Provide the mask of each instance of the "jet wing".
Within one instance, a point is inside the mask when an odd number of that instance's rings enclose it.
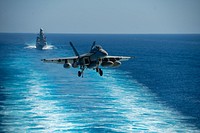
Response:
[[[75,57],[68,57],[64,58],[66,57],[62,58],[56,58],[44,59],[40,60],[46,63],[54,63],[61,64],[70,63],[71,64],[77,61],[78,60],[78,56],[73,56]]]
[[[107,56],[102,59],[103,61],[107,60],[115,62],[116,61],[126,61],[130,59],[130,58],[134,58],[133,57],[123,56]]]

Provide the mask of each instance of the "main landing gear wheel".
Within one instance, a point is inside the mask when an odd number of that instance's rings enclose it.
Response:
[[[82,66],[80,67],[81,71],[78,71],[78,77],[81,77],[81,75],[83,79],[83,73],[85,68],[86,67]]]
[[[99,73],[100,76],[104,75],[103,74],[103,72],[100,68],[96,68],[96,72]]]
[[[100,69],[99,68],[98,72],[100,75],[101,77],[103,75],[103,71]]]
[[[79,70],[78,72],[78,76],[79,78],[82,74]]]

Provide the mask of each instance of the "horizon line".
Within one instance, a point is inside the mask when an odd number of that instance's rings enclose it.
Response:
[[[138,35],[138,34],[145,35],[149,34],[148,35],[150,34],[155,35],[161,34],[166,35],[164,34],[168,35],[166,34],[171,35],[169,34],[173,35],[184,34],[182,35],[186,34],[184,35],[191,34],[200,34],[200,33],[86,33],[88,32],[84,33],[78,33],[80,32],[73,33],[69,33],[65,32],[67,33],[59,32],[61,33],[57,32],[45,32],[45,34],[91,34],[89,35],[93,34],[96,35],[94,34],[98,35],[96,34],[101,35],[110,35],[108,34],[112,35],[116,35],[114,34],[119,35],[135,35],[133,34]],[[38,34],[39,32],[34,33],[36,32],[0,32],[0,34]]]

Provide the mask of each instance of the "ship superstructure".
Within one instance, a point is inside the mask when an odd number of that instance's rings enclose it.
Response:
[[[36,48],[42,50],[47,44],[46,40],[46,36],[45,36],[42,28],[40,28],[40,32],[37,37],[36,40]]]

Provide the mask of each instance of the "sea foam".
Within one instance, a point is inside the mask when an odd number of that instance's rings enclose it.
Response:
[[[42,48],[44,49],[42,50],[46,50],[57,49],[54,45],[48,44]],[[25,44],[27,45],[23,48],[28,49],[36,49],[36,45],[34,44]]]

